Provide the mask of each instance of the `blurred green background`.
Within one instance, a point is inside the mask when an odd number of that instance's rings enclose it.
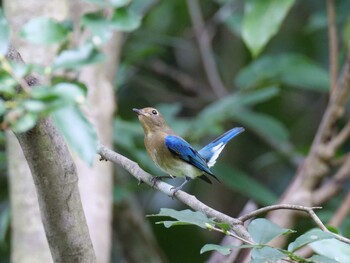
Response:
[[[234,0],[200,1],[206,31],[212,44],[212,55],[225,89],[224,94],[218,94],[208,80],[208,73],[205,69],[186,1],[180,0],[157,1],[153,0],[139,0],[131,2],[131,8],[144,16],[141,26],[137,30],[125,35],[121,56],[121,61],[115,81],[115,90],[118,108],[114,120],[114,141],[116,150],[129,158],[138,162],[142,168],[154,175],[162,175],[161,171],[152,163],[145,150],[143,143],[143,131],[131,108],[156,107],[165,117],[169,125],[198,149],[225,131],[236,126],[242,126],[247,130],[228,144],[212,170],[222,182],[209,185],[199,180],[192,181],[184,189],[206,204],[232,216],[237,216],[247,201],[251,199],[261,206],[273,204],[288,185],[302,159],[308,151],[328,100],[329,70],[326,2],[317,0],[295,1],[278,30],[258,56],[254,58],[242,39],[242,31],[246,22],[243,18],[245,1]],[[221,235],[188,226],[166,229],[161,225],[152,224],[156,220],[150,218],[154,233],[169,262],[203,262],[210,254],[199,255],[199,250],[206,243],[218,243],[222,239]],[[185,209],[182,204],[144,185],[138,185],[137,181],[118,166],[115,173],[124,177],[123,183],[115,184],[114,197],[116,207],[130,194],[136,195],[145,214],[157,213],[161,207]],[[1,136],[0,173],[0,263],[9,262],[10,236],[9,204],[3,134]],[[340,56],[339,61],[344,62],[346,42],[350,31],[350,1],[336,1],[337,26],[339,34]],[[331,201],[319,215],[326,222],[342,199],[342,194]],[[350,235],[350,219],[342,225],[343,235]],[[309,227],[308,222],[300,222],[298,229],[302,231]],[[181,181],[171,180],[171,184],[178,185]],[[341,151],[349,150],[349,142]],[[261,30],[263,35],[266,29],[262,25]],[[350,117],[348,106],[346,118]],[[114,262],[118,262],[114,251]]]

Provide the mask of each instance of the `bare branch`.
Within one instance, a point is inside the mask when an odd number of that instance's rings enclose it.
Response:
[[[210,41],[210,38],[206,30],[203,18],[198,0],[187,0],[187,4],[194,29],[203,63],[206,74],[207,74],[208,80],[214,92],[218,97],[222,97],[228,94],[227,90],[220,77],[215,61]]]
[[[350,211],[350,191],[349,191],[346,196],[341,205],[335,212],[333,216],[329,222],[329,225],[336,226],[334,227],[339,227],[344,220],[345,220],[348,215]]]
[[[309,213],[310,215],[310,211],[312,211],[318,209],[322,209],[322,207],[307,207],[298,205],[286,204],[281,204],[277,205],[273,205],[261,208],[256,210],[252,212],[237,218],[243,222],[247,220],[255,217],[260,214],[269,212],[269,211],[285,209],[291,210],[295,210]],[[321,225],[320,228],[322,229]]]
[[[164,182],[158,180],[154,182],[151,178],[155,178],[140,168],[138,164],[100,144],[98,150],[98,154],[100,154],[102,158],[110,161],[121,166],[129,172],[141,182],[145,183],[164,193],[169,196],[172,196],[174,191],[172,186]],[[201,202],[194,196],[180,190],[176,192],[174,197],[188,206],[197,211],[203,212],[205,214],[209,217],[215,218],[216,220],[230,224],[233,231],[241,238],[249,242],[253,242],[249,234],[242,224],[243,223],[239,220],[226,215],[208,206]]]
[[[312,196],[312,203],[315,204],[321,204],[325,202],[335,195],[335,194],[339,192],[343,185],[344,180],[350,176],[350,155],[348,155],[345,160],[343,164],[336,173],[331,180],[330,180],[320,187],[315,191],[314,192]]]
[[[230,224],[231,228],[235,233],[222,231],[218,229],[212,229],[221,232],[237,238],[243,242],[249,244],[254,244],[254,242],[242,223],[245,221],[258,215],[269,211],[281,209],[295,210],[308,213],[309,215],[320,229],[326,232],[329,232],[322,222],[317,216],[313,210],[320,209],[322,207],[308,207],[296,205],[284,204],[265,207],[254,211],[238,218],[233,218],[210,207],[201,202],[194,196],[180,190],[175,193],[175,198],[190,207],[196,211],[199,211],[205,214],[209,217],[215,218],[216,220]],[[119,165],[125,169],[141,182],[143,182],[168,195],[169,196],[173,196],[174,191],[172,186],[159,180],[154,182],[152,179],[154,177],[141,169],[137,163],[132,161],[120,154],[115,152],[100,144],[98,148],[98,154],[100,154],[102,160],[108,160]],[[334,238],[350,244],[350,240],[339,235],[334,234]]]
[[[327,4],[328,26],[328,35],[329,49],[330,73],[331,84],[330,89],[330,95],[334,92],[336,88],[336,84],[338,76],[338,41],[337,36],[336,19],[334,0],[327,0]]]

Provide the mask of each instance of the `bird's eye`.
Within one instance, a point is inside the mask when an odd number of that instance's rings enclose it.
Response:
[[[155,115],[159,114],[158,113],[157,110],[152,110],[152,114]]]

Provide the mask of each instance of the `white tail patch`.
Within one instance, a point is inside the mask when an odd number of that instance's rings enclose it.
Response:
[[[211,158],[209,159],[207,164],[209,168],[215,165],[216,161],[220,154],[223,149],[224,149],[225,145],[222,141],[221,143],[220,143],[211,149],[211,151],[213,154]]]

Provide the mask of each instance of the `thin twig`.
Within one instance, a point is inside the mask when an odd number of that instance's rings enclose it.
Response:
[[[17,76],[8,60],[7,61],[6,57],[0,54],[0,60],[1,66],[15,81],[20,85],[24,92],[28,94],[30,91],[30,87],[26,81],[24,79]]]
[[[265,213],[269,211],[282,209],[295,210],[308,213],[311,218],[320,229],[325,232],[333,234],[335,239],[350,244],[350,239],[344,237],[333,233],[329,231],[319,218],[314,211],[315,210],[322,209],[322,207],[308,207],[296,205],[284,204],[280,204],[278,205],[274,205],[261,208],[238,218],[240,220],[243,222],[260,214]]]
[[[255,217],[260,214],[275,210],[287,209],[290,210],[296,210],[309,213],[310,215],[310,211],[312,211],[318,209],[322,209],[322,207],[307,207],[298,205],[286,204],[279,204],[277,205],[273,205],[264,207],[256,210],[240,217],[238,219],[242,221],[243,222],[251,218]]]
[[[227,90],[220,77],[215,61],[210,41],[210,38],[207,31],[206,31],[204,22],[200,7],[198,0],[187,0],[187,4],[194,29],[196,37],[199,47],[201,56],[206,74],[207,74],[208,80],[213,90],[217,97],[223,97],[228,94]]]
[[[330,71],[330,77],[331,81],[330,92],[332,95],[336,88],[338,75],[338,45],[337,32],[335,15],[335,9],[334,0],[327,0],[327,4],[328,26],[328,37],[329,47],[330,53],[329,51]]]

